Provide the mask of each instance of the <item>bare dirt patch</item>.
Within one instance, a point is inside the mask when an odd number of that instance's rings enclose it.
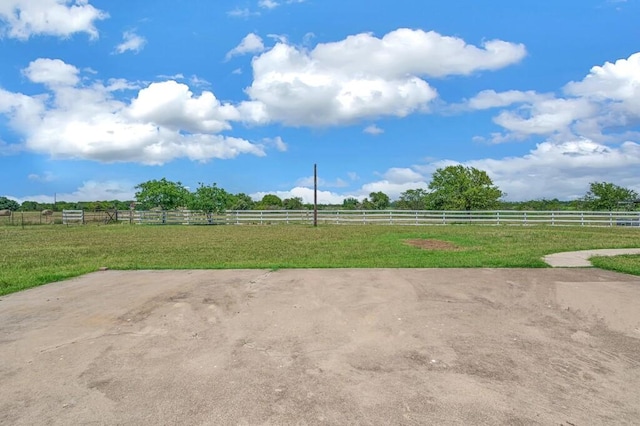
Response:
[[[154,271],[106,271],[5,296],[0,301],[0,396],[0,425],[122,424],[150,425],[301,424],[575,425],[598,424],[638,424],[640,410],[640,278],[593,269],[332,269],[328,270]]]
[[[433,250],[452,251],[459,250],[458,246],[450,242],[446,241],[431,239],[412,239],[404,241],[406,244],[420,248],[426,250]]]

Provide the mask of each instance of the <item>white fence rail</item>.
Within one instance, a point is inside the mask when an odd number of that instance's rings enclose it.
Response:
[[[319,210],[318,215],[318,223],[325,224],[377,224],[400,225],[436,225],[459,224],[516,225],[530,225],[541,224],[554,226],[567,225],[592,226],[640,226],[640,212],[592,212],[556,211],[422,211],[396,210]],[[227,223],[240,224],[250,223],[259,224],[294,223],[313,223],[313,211],[303,211],[230,211],[226,213]]]
[[[72,224],[84,224],[84,210],[63,210],[62,215],[62,223],[67,225]]]
[[[423,211],[398,210],[318,210],[318,223],[342,225],[354,224],[405,225],[441,225],[464,224],[502,225],[539,225],[562,226],[640,226],[640,212],[542,211]],[[208,214],[201,211],[184,211],[134,211],[119,215],[117,219],[137,224],[169,224],[200,225],[223,224],[234,225],[253,224],[262,225],[285,224],[313,224],[313,210],[252,210],[230,211],[220,214]]]

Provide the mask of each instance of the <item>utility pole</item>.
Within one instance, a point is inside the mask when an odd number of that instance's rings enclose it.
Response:
[[[317,164],[314,164],[314,227],[317,227],[317,217],[318,213],[317,208]]]

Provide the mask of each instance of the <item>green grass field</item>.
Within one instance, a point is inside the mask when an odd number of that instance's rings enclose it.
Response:
[[[595,257],[591,259],[592,264],[596,267],[603,269],[612,270],[618,272],[640,276],[640,255],[620,255],[622,256],[602,257]]]
[[[411,227],[407,226],[321,226],[317,228],[306,226],[140,226],[121,225],[65,227],[59,226],[0,227],[2,246],[0,256],[0,295],[94,271],[103,266],[112,269],[146,269],[297,268],[456,267],[546,267],[540,257],[554,252],[603,248],[640,247],[640,229],[616,228],[471,226],[465,225]],[[450,242],[458,248],[451,250],[423,250],[406,244],[407,239],[431,239]],[[626,257],[621,260],[609,259],[604,267],[615,269],[620,262],[630,265],[624,270],[638,274],[640,257]]]

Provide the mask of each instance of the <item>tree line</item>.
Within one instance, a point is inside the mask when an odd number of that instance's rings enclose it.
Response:
[[[346,198],[341,205],[320,205],[323,209],[372,210],[397,209],[418,210],[459,210],[463,211],[484,210],[589,210],[597,211],[634,210],[640,206],[637,192],[608,182],[591,182],[587,193],[577,200],[567,201],[542,199],[519,202],[510,202],[501,200],[506,194],[497,187],[485,171],[474,168],[458,165],[436,169],[427,189],[420,188],[405,190],[397,200],[391,201],[389,196],[381,191],[371,193],[365,199]],[[25,201],[21,204],[5,197],[0,197],[0,209],[31,211],[50,209],[58,211],[68,209],[103,210],[113,209],[124,210],[132,208],[140,210],[160,209],[164,210],[183,209],[198,210],[213,213],[228,210],[291,210],[312,209],[313,205],[304,203],[300,197],[282,199],[274,194],[267,194],[257,202],[245,193],[232,194],[214,184],[208,185],[201,183],[193,193],[181,183],[163,179],[149,180],[136,186],[135,200],[123,201],[111,201],[39,203],[32,201]]]

